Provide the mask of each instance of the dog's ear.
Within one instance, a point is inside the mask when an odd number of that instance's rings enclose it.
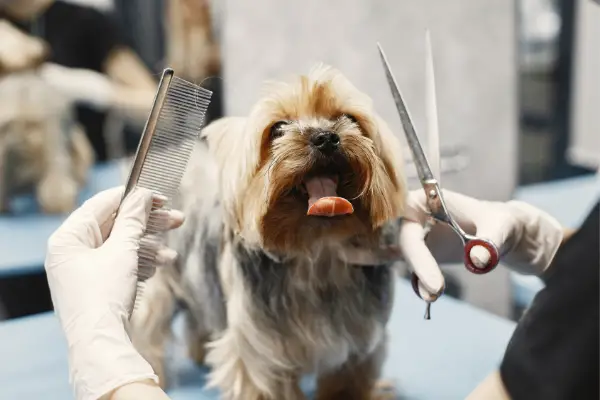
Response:
[[[239,191],[247,184],[248,178],[248,157],[246,148],[248,140],[246,129],[247,119],[240,117],[224,117],[213,122],[206,126],[201,133],[201,139],[207,143],[209,152],[215,161],[218,172],[219,190],[222,203],[226,213],[231,217],[231,221],[237,221],[237,216],[236,211],[238,206],[237,201]]]
[[[240,154],[244,127],[246,123],[246,119],[241,117],[224,117],[212,122],[203,129],[200,135],[201,139],[207,141],[210,152],[215,158],[220,167],[225,167],[228,163],[231,164],[231,157],[235,157],[236,154]]]
[[[373,138],[376,143],[376,147],[380,157],[382,160],[386,171],[392,183],[394,194],[396,214],[397,218],[403,214],[407,193],[407,187],[404,169],[404,161],[401,141],[391,130],[385,121],[380,117],[376,115],[375,120],[377,135]]]

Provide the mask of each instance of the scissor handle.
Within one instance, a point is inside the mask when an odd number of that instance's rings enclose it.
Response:
[[[493,242],[489,240],[481,238],[470,237],[465,240],[464,251],[464,263],[466,268],[472,273],[480,275],[488,273],[494,269],[499,264],[499,253]],[[490,259],[487,265],[483,268],[476,267],[470,257],[470,250],[476,246],[482,246],[490,253]],[[411,283],[413,290],[418,297],[422,299],[419,289],[419,280],[414,271],[411,275]]]
[[[419,279],[417,275],[413,272],[411,274],[411,283],[413,290],[417,295],[419,298],[423,299],[420,293],[418,283],[419,285]],[[437,295],[433,301],[442,296],[444,292],[445,288],[446,287],[444,287],[441,292]]]
[[[481,238],[470,238],[464,242],[464,263],[467,270],[472,273],[482,275],[490,272],[498,265],[499,259],[499,253],[495,245],[489,240]],[[490,259],[487,265],[482,268],[476,266],[471,259],[470,255],[471,249],[476,246],[482,246],[490,253]]]

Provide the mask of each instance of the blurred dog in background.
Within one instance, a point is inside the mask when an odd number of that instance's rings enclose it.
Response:
[[[74,119],[71,102],[63,98],[40,78],[34,70],[16,72],[0,77],[0,211],[5,212],[10,211],[10,200],[17,194],[35,192],[40,209],[45,213],[68,213],[75,208],[80,189],[85,184],[88,172],[94,161],[94,153],[83,130]]]
[[[175,70],[178,76],[191,82],[199,84],[207,77],[220,74],[221,64],[220,48],[214,36],[209,0],[168,0],[166,12],[165,31],[167,65]]]
[[[292,82],[272,84],[247,118],[233,117],[220,119],[205,128],[183,182],[175,206],[187,215],[183,227],[172,234],[170,246],[180,253],[175,267],[158,270],[147,282],[138,310],[133,317],[132,340],[160,376],[161,384],[166,386],[164,360],[172,316],[180,306],[186,311],[189,349],[193,358],[212,367],[209,385],[220,388],[223,398],[235,400],[281,400],[305,398],[298,383],[303,374],[316,373],[318,380],[316,399],[379,399],[376,385],[386,353],[386,326],[393,302],[395,275],[390,263],[373,260],[373,266],[355,262],[355,249],[377,247],[387,232],[398,230],[397,219],[402,215],[406,194],[400,142],[373,109],[371,100],[352,85],[338,70],[319,65],[306,76],[296,77]],[[313,211],[322,201],[327,211]]]

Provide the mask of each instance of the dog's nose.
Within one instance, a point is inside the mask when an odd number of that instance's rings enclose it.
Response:
[[[313,134],[310,139],[312,144],[323,153],[331,153],[339,148],[340,141],[340,137],[336,133],[327,131],[322,131]]]

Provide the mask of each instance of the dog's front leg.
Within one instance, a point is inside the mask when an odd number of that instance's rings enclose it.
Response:
[[[209,377],[208,387],[220,388],[222,395],[222,399],[231,400],[305,400],[306,398],[300,388],[299,383],[300,376],[280,369],[267,355],[259,353],[251,346],[244,333],[234,328],[229,327],[219,339],[209,343],[206,361],[213,369]]]
[[[382,385],[379,381],[380,372],[386,355],[386,343],[383,339],[373,352],[364,358],[359,359],[353,358],[349,360],[338,369],[318,376],[316,400],[391,400],[396,398],[392,388],[387,385]]]

